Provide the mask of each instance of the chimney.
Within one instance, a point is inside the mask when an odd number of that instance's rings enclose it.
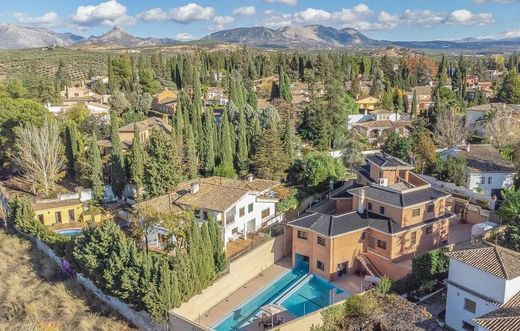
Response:
[[[200,183],[197,181],[195,181],[191,183],[190,188],[190,193],[193,194],[197,193],[199,191],[200,187]]]
[[[253,174],[248,174],[246,177],[246,181],[248,182],[252,182],[254,178]]]
[[[466,151],[469,152],[470,152],[470,144],[467,144],[466,147]]]
[[[362,188],[360,191],[360,193],[358,203],[358,213],[362,214],[363,212],[364,214],[365,209],[364,205],[365,201],[365,188]]]

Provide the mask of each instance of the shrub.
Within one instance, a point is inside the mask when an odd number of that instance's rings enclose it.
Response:
[[[385,275],[380,280],[375,289],[375,292],[381,294],[387,294],[390,290],[392,286],[392,281],[389,277]]]

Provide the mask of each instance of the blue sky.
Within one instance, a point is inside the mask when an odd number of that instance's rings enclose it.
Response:
[[[86,36],[103,33],[116,24],[138,36],[170,37],[185,40],[202,37],[214,31],[236,27],[261,25],[276,28],[290,24],[297,25],[320,24],[341,28],[346,27],[356,28],[368,36],[376,39],[405,40],[458,39],[468,37],[520,37],[520,0],[367,0],[363,1],[319,0],[200,0],[196,1],[162,0],[33,0],[18,1],[0,0],[0,22],[39,26],[63,32],[68,31]]]

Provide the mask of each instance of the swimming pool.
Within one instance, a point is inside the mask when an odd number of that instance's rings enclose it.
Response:
[[[254,320],[261,315],[260,307],[271,303],[280,305],[285,308],[292,314],[299,317],[327,306],[332,303],[337,296],[345,292],[317,276],[308,273],[308,263],[302,263],[298,266],[284,274],[215,324],[212,328],[216,331],[239,330],[244,329]]]
[[[56,230],[55,232],[58,234],[65,236],[74,236],[79,235],[82,231],[82,229],[78,228],[73,228],[75,229],[70,229]]]

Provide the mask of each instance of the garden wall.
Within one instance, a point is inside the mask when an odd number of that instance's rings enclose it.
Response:
[[[77,272],[75,280],[76,281],[91,292],[98,298],[120,314],[131,323],[141,330],[153,331],[157,330],[161,331],[167,329],[166,323],[159,325],[152,320],[149,314],[143,311],[138,312],[134,310],[127,304],[114,297],[105,294],[99,289],[95,285],[91,280],[78,273]],[[50,258],[60,269],[62,264],[62,259],[54,253],[54,251],[40,240],[30,235],[24,233],[16,229],[20,234],[34,243],[38,249]]]
[[[188,302],[184,303],[178,308],[172,311],[174,314],[179,315],[189,320],[194,321],[201,315],[235,291],[247,282],[258,275],[264,270],[283,258],[291,252],[286,249],[286,238],[291,234],[285,234],[271,239],[233,261],[230,264],[228,273],[220,278],[211,286],[202,291],[202,293],[191,298]]]

